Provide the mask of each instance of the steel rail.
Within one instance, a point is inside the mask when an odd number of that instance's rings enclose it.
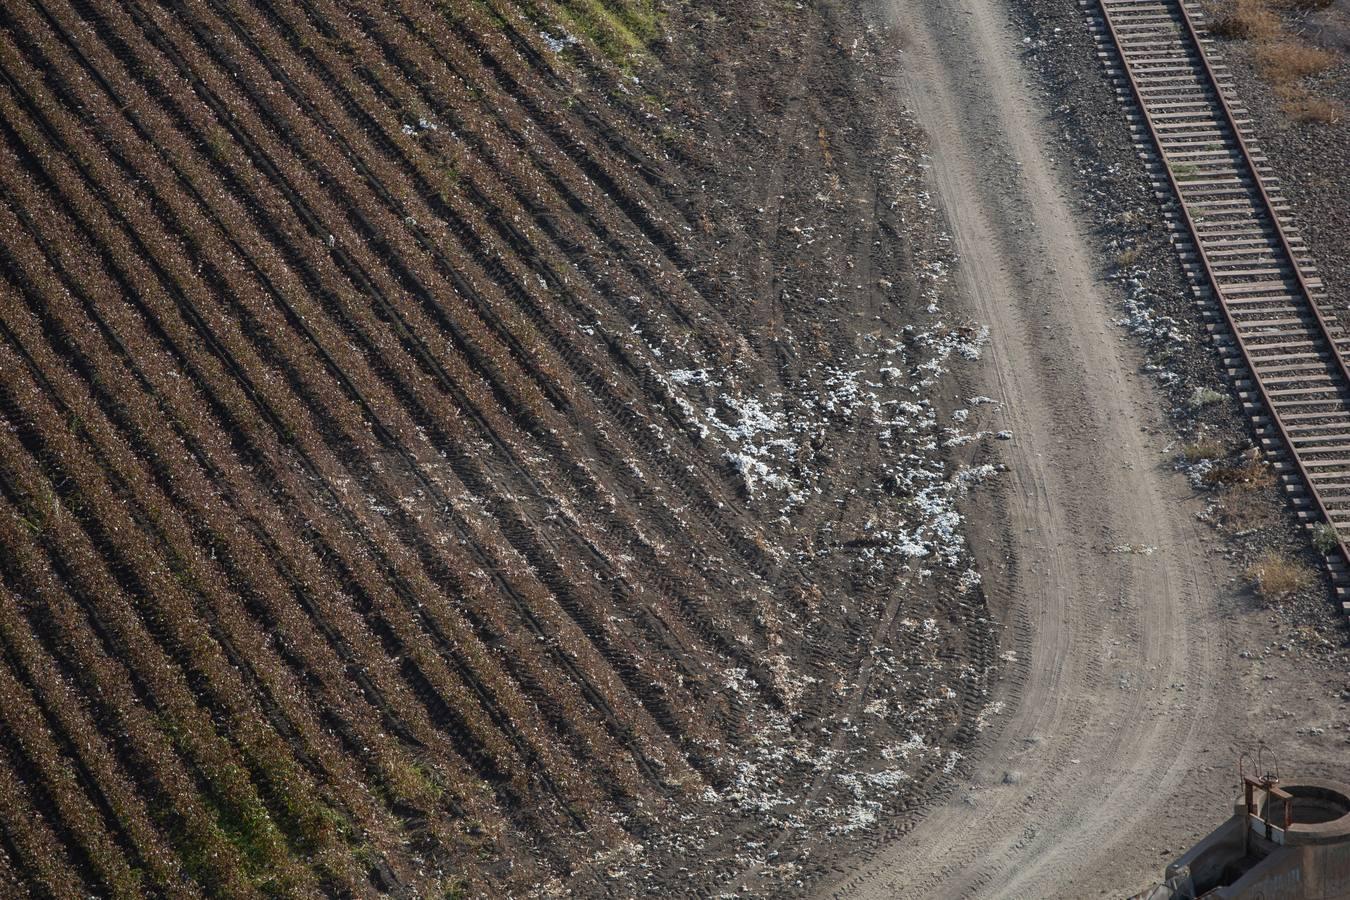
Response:
[[[1300,476],[1323,519],[1335,532],[1342,561],[1350,566],[1350,549],[1331,516],[1258,371],[1224,296],[1223,290],[1211,265],[1199,231],[1181,190],[1181,185],[1172,169],[1161,137],[1150,115],[1138,80],[1131,66],[1127,48],[1116,27],[1106,0],[1099,0],[1105,25],[1119,56],[1125,76],[1183,217],[1195,243],[1196,254],[1241,357],[1251,373],[1253,383]],[[1350,391],[1350,371],[1302,273],[1298,260],[1255,163],[1218,78],[1212,67],[1184,0],[1174,0],[1184,32],[1218,101],[1224,122],[1232,133],[1239,157],[1253,180],[1280,246],[1292,266],[1299,289],[1312,312],[1320,335],[1327,345],[1342,380],[1341,393]],[[1165,10],[1169,5],[1167,0],[1159,0],[1157,5]]]

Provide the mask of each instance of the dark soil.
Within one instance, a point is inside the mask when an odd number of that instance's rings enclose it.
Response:
[[[956,769],[992,673],[993,641],[953,503],[992,471],[965,472],[945,444],[974,443],[932,404],[943,372],[980,352],[981,334],[940,307],[949,254],[921,187],[922,140],[888,95],[889,37],[856,3],[566,1],[213,3],[42,3],[0,13],[0,509],[4,676],[0,720],[23,731],[0,752],[0,875],[58,896],[167,892],[184,878],[205,888],[352,895],[656,894],[801,888],[840,846],[893,825]]]

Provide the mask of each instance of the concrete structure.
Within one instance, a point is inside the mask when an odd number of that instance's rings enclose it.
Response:
[[[1244,779],[1244,794],[1235,804],[1234,816],[1166,868],[1167,882],[1138,896],[1134,900],[1189,900],[1193,898],[1225,900],[1350,900],[1350,786],[1320,779],[1289,781],[1248,777]]]

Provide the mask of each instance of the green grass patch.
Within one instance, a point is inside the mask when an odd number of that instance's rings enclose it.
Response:
[[[572,33],[587,38],[613,63],[627,73],[635,62],[647,56],[650,44],[660,36],[661,28],[660,16],[651,0],[629,0],[625,2],[593,0],[568,0],[557,8],[566,21],[563,25]]]
[[[1324,555],[1328,555],[1337,549],[1340,544],[1340,537],[1336,529],[1325,521],[1317,524],[1312,530],[1311,540],[1315,548]]]
[[[1195,389],[1188,401],[1188,404],[1193,410],[1197,410],[1220,403],[1226,399],[1225,395],[1212,389],[1204,387],[1200,387]]]
[[[461,181],[461,174],[453,160],[444,166],[441,173],[438,195],[442,202],[448,205],[456,194]]]
[[[470,16],[468,12],[470,8],[478,10],[478,17],[486,21],[497,30],[505,30],[510,26],[506,18],[493,7],[489,0],[439,0],[437,5],[446,17],[455,22],[471,22],[475,17]]]

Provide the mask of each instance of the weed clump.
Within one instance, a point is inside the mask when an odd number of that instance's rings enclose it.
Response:
[[[1255,49],[1256,60],[1269,80],[1276,85],[1286,85],[1326,71],[1336,63],[1336,57],[1331,52],[1287,38],[1261,43]]]
[[[1229,39],[1242,40],[1267,40],[1275,38],[1281,31],[1281,22],[1266,0],[1238,0],[1212,17],[1209,30],[1217,36]]]
[[[1272,485],[1275,480],[1269,468],[1259,459],[1252,459],[1233,464],[1221,464],[1212,466],[1203,476],[1206,483],[1212,486],[1243,487],[1254,490]]]
[[[1341,539],[1336,529],[1328,523],[1322,522],[1313,527],[1311,540],[1314,547],[1324,555],[1328,555],[1337,549],[1340,545]]]
[[[1216,460],[1226,455],[1226,449],[1223,444],[1213,438],[1204,437],[1198,439],[1194,442],[1186,445],[1182,449],[1182,457],[1188,463],[1193,464],[1208,460]]]
[[[1291,595],[1311,584],[1313,574],[1301,563],[1282,554],[1272,551],[1263,556],[1246,571],[1258,596],[1266,603],[1274,603],[1286,599]]]
[[[1195,389],[1188,401],[1188,405],[1194,410],[1198,410],[1215,404],[1221,402],[1225,399],[1225,395],[1215,390],[1205,387],[1200,387]]]
[[[1305,12],[1330,6],[1333,0],[1233,0],[1214,10],[1208,30],[1217,37],[1252,42],[1254,59],[1262,75],[1273,87],[1285,112],[1293,121],[1301,123],[1335,123],[1343,119],[1344,111],[1338,103],[1315,96],[1303,83],[1305,79],[1325,72],[1339,62],[1336,54],[1308,43],[1288,29],[1280,17],[1281,12]]]
[[[1295,121],[1301,123],[1334,124],[1340,122],[1345,114],[1345,109],[1335,102],[1313,96],[1300,86],[1289,92],[1281,92],[1283,109]]]

